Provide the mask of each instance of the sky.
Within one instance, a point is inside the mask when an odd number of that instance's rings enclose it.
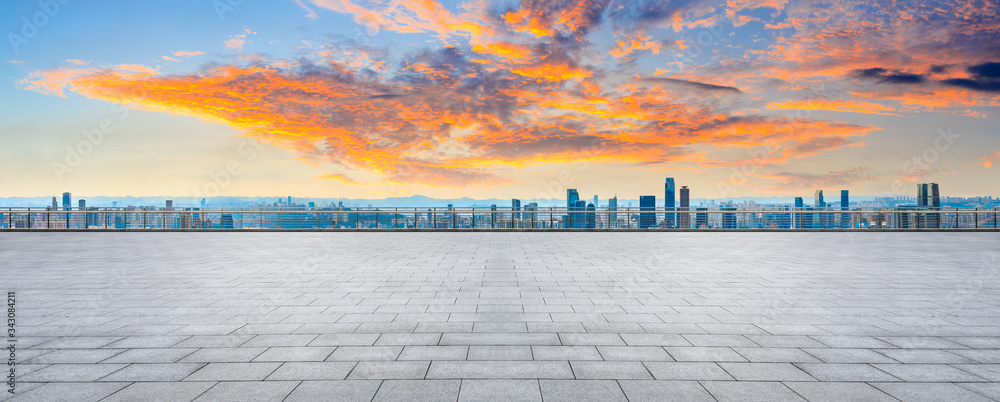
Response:
[[[729,0],[725,1],[586,0],[582,1],[205,0],[189,1],[42,0],[1,3],[0,98],[0,197],[57,195],[67,190],[75,195],[274,196],[372,198],[424,195],[441,198],[563,198],[566,188],[578,188],[582,197],[662,195],[665,176],[690,189],[692,198],[811,196],[815,190],[850,189],[854,195],[916,195],[916,182],[940,182],[942,196],[1000,195],[1000,4],[996,1]]]

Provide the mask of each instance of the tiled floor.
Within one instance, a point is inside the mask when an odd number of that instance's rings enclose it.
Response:
[[[0,400],[266,400],[546,401],[621,400],[1000,400],[1000,233],[429,233],[0,233],[0,292],[16,291],[17,349],[17,396],[4,392]]]

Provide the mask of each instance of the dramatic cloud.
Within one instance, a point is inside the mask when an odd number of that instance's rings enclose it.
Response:
[[[879,177],[868,173],[866,168],[848,168],[821,174],[813,174],[784,172],[768,175],[759,175],[763,178],[778,181],[769,185],[769,189],[775,193],[788,194],[799,194],[810,189],[837,188],[849,187],[859,182],[879,180]]]
[[[351,177],[381,176],[381,182],[447,186],[493,186],[510,183],[512,169],[548,164],[587,161],[624,163],[656,168],[715,168],[742,163],[729,157],[737,150],[766,147],[771,151],[758,162],[773,169],[794,159],[809,158],[834,149],[864,146],[863,137],[879,127],[802,117],[795,112],[805,110],[898,116],[917,111],[942,110],[972,116],[983,114],[973,108],[999,105],[1000,20],[993,5],[974,0],[946,0],[940,7],[919,2],[885,5],[858,0],[836,0],[832,2],[598,0],[496,2],[472,1],[450,9],[434,0],[411,2],[344,0],[295,1],[314,19],[320,13],[343,13],[367,30],[423,39],[430,45],[400,48],[374,43],[323,42],[291,59],[239,52],[240,61],[211,62],[198,71],[163,72],[139,65],[96,66],[85,64],[32,72],[20,84],[23,88],[58,96],[73,94],[115,102],[127,102],[141,109],[194,116],[224,123],[277,146],[299,152],[305,160],[337,171],[317,178],[358,185]],[[771,177],[806,187],[875,179],[861,168],[811,176],[782,173]],[[225,41],[226,48],[241,52],[255,33],[247,29]],[[170,57],[191,57],[203,52],[174,52]],[[805,96],[807,91],[822,92],[818,97]]]

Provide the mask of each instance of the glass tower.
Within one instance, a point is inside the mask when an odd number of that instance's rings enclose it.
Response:
[[[665,190],[664,205],[666,211],[674,211],[676,206],[675,203],[675,185],[674,178],[667,177],[665,181]],[[676,214],[671,213],[667,213],[665,217],[667,221],[668,227],[675,227],[676,218]]]
[[[655,208],[656,210],[655,196],[648,195],[646,196],[640,196],[639,199],[640,205],[639,228],[644,229],[656,227],[656,217]]]

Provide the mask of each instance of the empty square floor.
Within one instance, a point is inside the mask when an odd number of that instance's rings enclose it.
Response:
[[[176,233],[0,233],[0,292],[15,292],[16,394],[3,392],[0,399],[37,401],[232,400],[464,401],[825,400],[1000,400],[1000,233],[634,233],[390,232],[368,233]]]

